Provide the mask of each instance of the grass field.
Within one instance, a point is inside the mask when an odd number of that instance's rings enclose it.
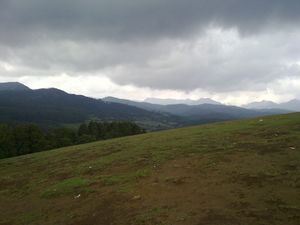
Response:
[[[8,159],[0,160],[0,225],[21,225],[25,224],[44,225],[194,225],[270,225],[300,225],[300,113],[293,114],[222,123],[163,131],[75,146]]]

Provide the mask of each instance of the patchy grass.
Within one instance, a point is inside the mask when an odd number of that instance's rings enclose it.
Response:
[[[39,214],[41,213],[33,212],[29,212],[27,213],[21,214],[18,218],[18,223],[23,224],[30,224],[37,220],[39,220],[43,218],[43,215]]]
[[[41,196],[46,198],[55,197],[68,194],[72,194],[74,195],[84,191],[84,187],[85,188],[91,183],[90,181],[86,179],[76,178],[70,178],[72,179],[67,179],[55,184],[48,188],[43,192]]]
[[[234,224],[285,224],[298,225],[300,220],[300,113],[275,116],[245,120],[170,130],[74,146],[7,159],[0,160],[0,225],[21,225],[25,224],[48,225],[56,224],[73,225],[98,224],[139,225],[163,224],[167,225]]]
[[[149,170],[145,169],[141,170],[139,170],[132,173],[129,173],[121,175],[105,175],[100,177],[101,181],[104,182],[105,185],[121,185],[135,181],[139,180],[138,179],[147,177],[150,173]]]
[[[171,207],[165,206],[163,207],[155,207],[140,214],[136,216],[135,221],[136,219],[137,224],[146,224],[150,221],[156,224],[165,224],[161,221],[157,220],[157,218],[162,217],[167,217],[173,213],[176,212],[176,209]]]

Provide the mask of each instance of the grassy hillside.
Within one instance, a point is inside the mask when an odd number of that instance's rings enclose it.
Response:
[[[39,225],[98,225],[192,225],[283,224],[296,225],[300,224],[300,114],[285,115],[178,129],[99,142],[3,160],[0,161],[0,225],[34,224]]]

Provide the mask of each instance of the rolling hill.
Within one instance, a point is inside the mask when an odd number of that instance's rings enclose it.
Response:
[[[5,83],[0,83],[0,91],[18,91],[31,90],[31,89],[23,84],[22,84],[18,82],[7,82]]]
[[[51,225],[55,224],[60,225],[142,225],[162,224],[183,225],[248,225],[281,224],[298,225],[300,220],[300,113],[291,114],[183,128],[75,146],[8,159],[0,160],[0,225],[7,225]]]
[[[51,89],[23,90],[4,90],[0,91],[0,122],[5,123],[28,122],[49,125],[55,125],[80,123],[89,119],[112,120],[129,120],[141,123],[147,123],[156,125],[156,124],[166,128],[173,127],[178,125],[177,117],[164,113],[152,112],[132,106],[116,103],[110,103],[80,95],[70,94],[55,88],[49,88]]]

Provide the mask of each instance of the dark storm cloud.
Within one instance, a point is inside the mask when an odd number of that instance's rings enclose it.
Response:
[[[214,23],[226,27],[237,27],[241,32],[246,34],[258,31],[267,26],[276,26],[281,28],[298,24],[300,17],[300,1],[294,0],[254,0],[250,1],[246,0],[153,0],[65,0],[53,0],[49,1],[33,0],[2,0],[0,4],[0,25],[2,42],[7,43],[19,43],[23,41],[34,41],[42,38],[75,39],[102,39],[125,40],[129,38],[139,38],[184,37],[193,33],[210,23]]]
[[[65,72],[74,76],[84,73],[96,74],[103,73],[118,84],[130,84],[157,89],[166,89],[191,90],[199,88],[211,91],[254,90],[262,88],[269,82],[289,76],[299,76],[299,66],[300,54],[298,41],[300,37],[300,0],[139,0],[0,0],[0,75],[15,76],[29,75],[40,76],[48,76]]]

